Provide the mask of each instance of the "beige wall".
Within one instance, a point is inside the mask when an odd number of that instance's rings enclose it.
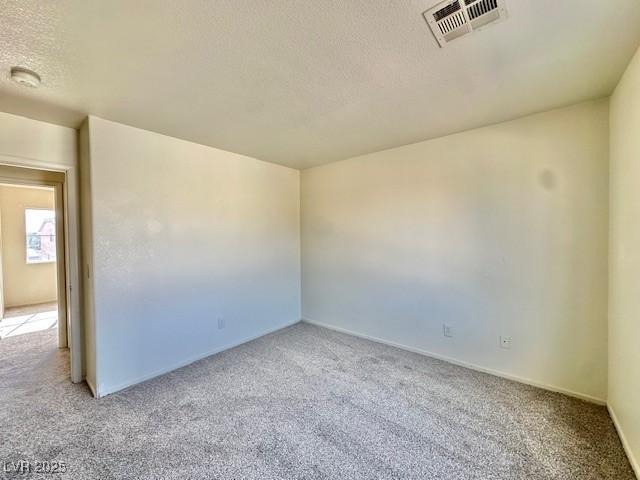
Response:
[[[56,263],[26,264],[25,224],[25,208],[56,208],[53,189],[30,188],[7,186],[0,186],[0,216],[2,236],[2,261],[5,308],[56,301]]]
[[[609,405],[637,474],[640,476],[640,233],[640,53],[639,49],[611,99],[610,127],[611,131],[610,234],[609,272],[610,278],[609,301]]]
[[[607,312],[608,135],[608,100],[599,100],[429,141],[383,151],[302,171],[302,308],[303,318],[601,401],[606,398]],[[499,348],[499,335],[512,337],[511,350]],[[442,336],[445,322],[454,330],[452,339]]]
[[[0,112],[0,163],[4,165],[52,170],[64,172],[66,177],[64,198],[66,206],[66,238],[68,242],[67,268],[67,305],[70,311],[69,324],[72,344],[70,349],[71,365],[71,377],[74,382],[83,381],[83,341],[84,335],[80,309],[80,297],[79,224],[77,157],[77,130]],[[59,334],[61,341],[66,338],[64,325],[60,325]]]
[[[299,200],[300,174],[297,170],[100,119],[91,117],[81,133],[82,165],[83,233],[92,247],[87,252],[86,287],[91,289],[95,332],[95,387],[98,395],[112,392],[300,320],[300,249]]]
[[[93,276],[89,274],[92,266],[93,250],[93,243],[91,209],[90,155],[89,138],[89,119],[85,119],[79,130],[78,139],[80,190],[80,203],[82,207],[80,211],[82,247],[81,251],[82,265],[82,311],[85,336],[84,340],[85,358],[85,378],[93,393],[97,396],[96,379],[96,343],[95,322],[93,298]]]

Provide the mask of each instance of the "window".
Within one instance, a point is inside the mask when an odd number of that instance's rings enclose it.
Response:
[[[54,210],[46,209],[25,209],[26,243],[26,260],[27,264],[52,262],[56,262],[56,235],[55,214]]]

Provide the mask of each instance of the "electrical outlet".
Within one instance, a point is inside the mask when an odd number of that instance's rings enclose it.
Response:
[[[225,319],[220,317],[217,321],[218,321],[218,329],[224,329],[225,327]]]
[[[446,337],[453,337],[453,332],[451,326],[446,324],[443,324],[443,335]]]
[[[500,344],[501,348],[506,349],[510,349],[511,347],[511,337],[509,336],[500,336]]]

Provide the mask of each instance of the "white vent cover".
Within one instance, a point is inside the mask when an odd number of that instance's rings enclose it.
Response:
[[[491,23],[505,19],[507,15],[505,0],[447,0],[422,13],[441,47],[449,42]]]

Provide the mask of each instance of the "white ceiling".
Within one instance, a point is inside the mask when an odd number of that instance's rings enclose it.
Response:
[[[421,14],[436,0],[215,0],[73,0],[0,0],[0,110],[75,127],[89,113],[111,120],[294,167],[302,168],[447,134],[609,94],[640,42],[640,0],[507,0],[509,19],[439,49]],[[11,83],[8,77],[11,65],[28,66],[41,74],[44,83],[37,91]]]

